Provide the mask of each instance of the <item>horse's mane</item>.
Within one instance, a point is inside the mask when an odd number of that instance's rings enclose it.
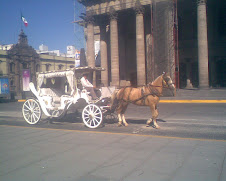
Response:
[[[155,85],[159,80],[159,79],[163,77],[163,75],[159,75],[161,76],[158,76],[155,80],[148,84]]]

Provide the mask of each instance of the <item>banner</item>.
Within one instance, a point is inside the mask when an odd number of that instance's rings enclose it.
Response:
[[[24,69],[23,72],[23,91],[30,91],[29,85],[30,81],[30,70],[28,69]]]
[[[0,94],[9,94],[10,90],[9,92],[9,79],[7,78],[0,78]]]

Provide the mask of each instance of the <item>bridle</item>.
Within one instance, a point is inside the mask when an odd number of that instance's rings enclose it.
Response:
[[[173,96],[174,94],[174,93],[172,89],[170,88],[173,84],[174,86],[173,82],[170,83],[166,82],[166,81],[162,76],[162,85],[160,86],[153,85],[152,83],[149,83],[147,86],[150,92],[154,92],[155,95],[159,97],[160,96],[161,96],[160,92],[156,89],[154,88],[159,87],[160,87],[168,89],[172,92]]]

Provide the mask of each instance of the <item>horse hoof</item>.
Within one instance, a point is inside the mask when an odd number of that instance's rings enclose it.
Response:
[[[148,125],[147,123],[146,127],[150,127],[149,123]]]
[[[123,125],[119,123],[118,122],[118,127],[121,127]]]
[[[126,128],[128,125],[129,124],[125,124]]]
[[[160,126],[155,126],[156,129],[160,129]]]

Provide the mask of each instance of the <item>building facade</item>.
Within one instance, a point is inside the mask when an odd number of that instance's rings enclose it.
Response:
[[[29,47],[27,37],[22,30],[19,36],[18,43],[14,45],[8,50],[0,50],[0,76],[9,77],[9,84],[11,96],[12,99],[17,98],[15,99],[25,98],[29,94],[28,83],[33,81],[36,85],[36,73],[38,72],[56,70],[63,70],[75,67],[75,58],[62,57],[53,55],[37,54],[36,50],[34,50],[30,45]]]
[[[225,46],[226,38],[225,34],[226,30],[226,14],[226,1],[222,0],[123,0],[79,0],[86,8],[86,14],[83,18],[85,21],[87,48],[87,61],[89,66],[95,66],[94,42],[98,40],[100,41],[101,66],[107,70],[101,73],[101,82],[105,85],[113,85],[118,87],[131,84],[135,86],[141,86],[153,80],[164,71],[169,73],[178,88],[188,88],[197,87],[201,88],[216,87],[226,87],[226,79],[224,75],[226,71],[226,57]]]

